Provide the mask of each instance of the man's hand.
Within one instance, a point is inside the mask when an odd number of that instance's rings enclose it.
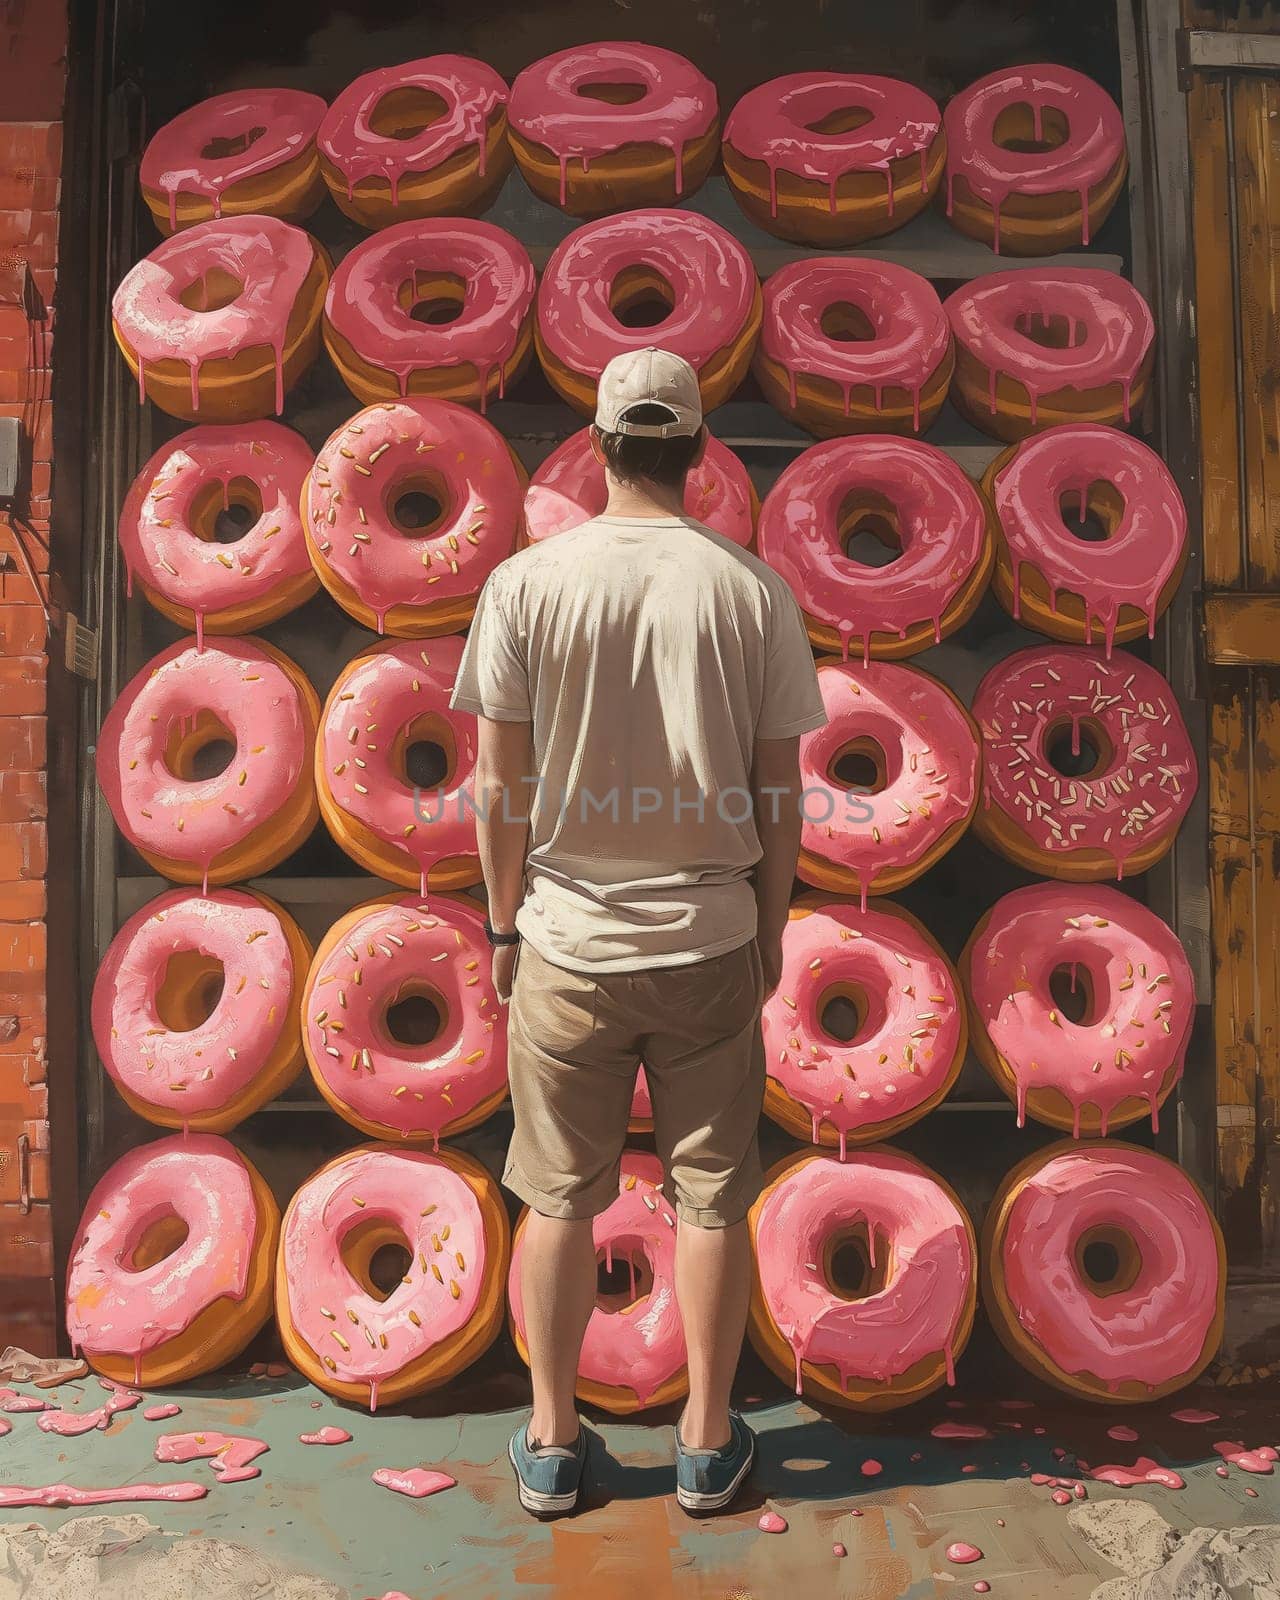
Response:
[[[758,945],[763,973],[764,989],[764,999],[767,1000],[777,988],[780,982],[782,967],[782,944],[780,939],[758,941]]]
[[[492,956],[492,978],[499,1002],[504,1005],[509,1002],[511,995],[515,963],[518,946],[500,946],[493,949]]]

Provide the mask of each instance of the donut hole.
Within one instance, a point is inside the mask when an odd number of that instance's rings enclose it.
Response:
[[[414,1263],[414,1255],[407,1238],[396,1224],[380,1217],[358,1219],[346,1231],[339,1246],[339,1257],[350,1276],[367,1296],[380,1302],[387,1300],[410,1274]]]
[[[646,265],[634,265],[625,268],[613,279],[609,294],[609,306],[614,317],[622,326],[633,329],[655,327],[664,322],[675,308],[676,296],[671,284],[661,272]]]
[[[141,1272],[168,1258],[181,1248],[189,1236],[189,1227],[185,1220],[174,1213],[149,1220],[121,1254],[121,1264],[130,1272]]]
[[[845,557],[856,564],[869,568],[883,568],[899,558],[903,549],[896,508],[887,497],[870,490],[859,490],[846,497],[837,514],[837,537]]]
[[[1096,479],[1083,489],[1065,490],[1059,496],[1059,512],[1066,530],[1084,542],[1103,542],[1114,536],[1124,517],[1126,502],[1124,496],[1114,484]]]
[[[188,516],[190,529],[195,537],[206,543],[233,544],[243,538],[263,515],[263,505],[258,485],[246,477],[236,477],[224,484],[210,483],[199,489],[193,498]]]
[[[840,1299],[851,1302],[864,1300],[882,1292],[887,1284],[889,1269],[886,1241],[881,1240],[879,1248],[873,1250],[870,1232],[864,1220],[830,1235],[824,1247],[821,1268],[829,1290]]]
[[[200,782],[214,778],[225,772],[235,758],[237,746],[234,734],[213,711],[203,709],[190,719],[177,718],[171,726],[164,753],[165,765],[174,777],[185,782]]]
[[[387,516],[393,527],[405,537],[414,538],[428,537],[446,524],[452,512],[451,496],[442,478],[425,471],[400,480],[391,485],[384,502]]]
[[[1004,108],[996,117],[992,130],[993,143],[1003,149],[1020,153],[1040,153],[1060,148],[1067,141],[1070,131],[1068,117],[1057,107],[1041,106],[1039,111],[1028,102],[1014,102]]]
[[[435,789],[447,786],[455,770],[457,758],[456,744],[451,727],[440,714],[426,713],[409,722],[396,736],[390,753],[392,766],[407,786],[419,789]]]
[[[211,1017],[223,994],[225,983],[225,970],[221,962],[199,950],[183,950],[169,956],[154,993],[155,1012],[162,1026],[171,1032],[188,1032],[200,1027]]]
[[[401,140],[415,137],[448,113],[448,105],[440,95],[419,86],[402,86],[394,89],[379,98],[369,114],[368,123],[373,132],[380,137]]]
[[[1101,1225],[1083,1231],[1074,1247],[1074,1259],[1076,1270],[1083,1285],[1093,1295],[1103,1297],[1126,1292],[1136,1283],[1142,1268],[1141,1252],[1131,1235],[1118,1227]]]
[[[1076,1025],[1091,1026],[1100,1020],[1100,1012],[1091,975],[1076,962],[1059,964],[1050,972],[1048,985],[1053,1004],[1061,1018]]]
[[[443,1030],[447,1007],[441,995],[426,983],[407,983],[401,987],[383,1015],[382,1026],[393,1044],[415,1048],[431,1044]]]
[[[619,1237],[613,1241],[608,1254],[602,1249],[597,1251],[597,1276],[596,1307],[607,1314],[616,1314],[644,1299],[650,1294],[653,1284],[652,1268],[643,1244],[638,1240]]]
[[[882,792],[889,783],[887,757],[883,746],[871,736],[860,736],[841,745],[827,765],[827,778],[833,784],[851,792],[871,794]]]
[[[245,285],[242,279],[218,266],[213,266],[189,283],[178,295],[179,302],[187,310],[200,314],[218,311],[232,304],[242,296],[245,290]]]
[[[821,313],[820,326],[822,333],[829,339],[836,342],[862,342],[875,340],[877,332],[868,315],[859,307],[848,301],[836,301],[825,307]]]
[[[1014,319],[1014,327],[1021,336],[1040,347],[1055,350],[1068,350],[1084,343],[1087,336],[1087,325],[1079,319],[1046,311],[1042,312],[1029,311],[1017,314]]]
[[[862,985],[851,981],[839,981],[824,989],[818,1000],[816,1011],[819,1025],[828,1037],[840,1044],[851,1045],[868,1031],[874,1032],[885,1020],[884,1005],[874,1003]]]
[[[213,138],[203,147],[201,154],[203,158],[212,161],[219,161],[233,158],[242,155],[249,150],[251,146],[264,136],[267,130],[264,126],[256,126],[234,136]]]
[[[645,98],[648,92],[647,86],[639,82],[591,82],[576,85],[573,92],[578,96],[613,106],[632,105]]]
[[[873,120],[873,114],[868,108],[860,106],[851,106],[833,109],[815,120],[804,125],[807,131],[822,135],[838,135],[855,131],[866,125]]]
[[[397,292],[398,303],[413,321],[433,326],[443,326],[454,322],[462,315],[466,298],[466,279],[456,274],[432,272],[415,272],[413,276],[402,284]]]
[[[1104,726],[1092,717],[1071,718],[1066,716],[1050,724],[1044,734],[1044,756],[1049,765],[1062,776],[1087,780],[1099,777],[1108,770],[1114,760],[1114,746]]]

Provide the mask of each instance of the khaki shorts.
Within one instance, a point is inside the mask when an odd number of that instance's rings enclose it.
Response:
[[[760,1022],[764,977],[755,940],[725,954],[689,964],[629,972],[584,973],[553,966],[526,943],[519,947],[508,1024],[508,1069],[515,1124],[503,1183],[536,1211],[550,1217],[585,1220],[601,1212],[617,1198],[619,1165],[638,1066],[643,1062],[653,1105],[655,1143],[668,1179],[668,1195],[682,1220],[703,1227],[727,1226],[742,1220],[763,1182],[756,1140],[766,1078]]]

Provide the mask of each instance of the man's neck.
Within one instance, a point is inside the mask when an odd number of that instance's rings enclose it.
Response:
[[[620,482],[607,473],[608,497],[603,515],[637,520],[664,519],[684,516],[683,486],[669,488],[665,486],[651,483],[640,485]]]

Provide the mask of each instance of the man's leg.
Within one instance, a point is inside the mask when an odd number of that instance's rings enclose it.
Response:
[[[729,1399],[745,1331],[752,1276],[750,1242],[745,1219],[726,1227],[705,1227],[682,1221],[677,1228],[676,1289],[686,1341],[689,1378],[689,1396],[679,1424],[680,1440],[691,1452],[722,1449],[730,1440]]]
[[[591,1220],[570,1220],[545,1216],[531,1210],[524,1226],[521,1281],[526,1340],[533,1391],[533,1407],[528,1437],[533,1448],[571,1445],[579,1432],[575,1388],[581,1344],[596,1298],[597,1268]]]

